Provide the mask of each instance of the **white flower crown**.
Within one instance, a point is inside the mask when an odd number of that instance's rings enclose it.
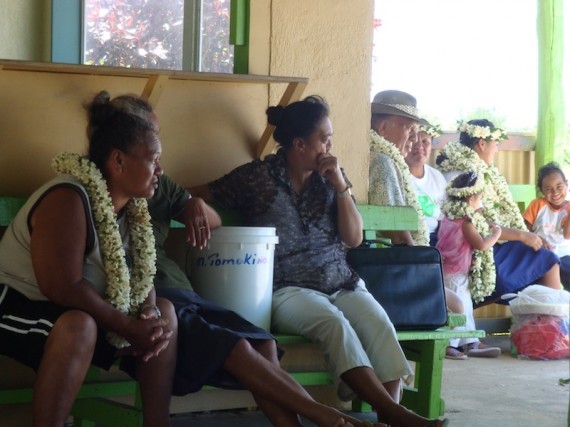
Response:
[[[501,141],[508,138],[507,133],[503,130],[499,128],[493,127],[475,125],[469,124],[465,122],[458,122],[458,131],[466,133],[471,137],[488,141]]]
[[[422,132],[426,132],[430,137],[435,138],[441,136],[442,132],[441,127],[438,125],[420,125],[419,127],[419,131]]]
[[[457,198],[462,199],[477,194],[482,193],[484,189],[485,185],[485,181],[482,176],[473,172],[466,172],[477,176],[475,183],[469,187],[455,188],[451,186],[457,177],[451,181],[449,183],[446,188],[447,195]]]

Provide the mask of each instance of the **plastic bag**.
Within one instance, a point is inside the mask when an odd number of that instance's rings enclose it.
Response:
[[[515,294],[506,294],[501,298],[505,299],[512,298],[509,303],[513,316],[511,330],[511,340],[513,347],[513,353],[521,357],[542,360],[560,359],[570,357],[569,328],[570,292],[563,290],[558,290],[539,285],[532,285]]]
[[[519,315],[513,316],[513,323],[511,329],[511,341],[514,346],[514,352],[520,357],[542,360],[549,360],[567,358],[570,356],[569,334],[569,318],[549,315],[537,314],[529,314],[527,315]]]
[[[504,294],[501,299],[506,299],[513,298],[509,303],[513,315],[536,314],[543,314],[564,317],[568,317],[570,308],[570,292],[563,290],[558,290],[540,285],[532,285],[515,294]]]

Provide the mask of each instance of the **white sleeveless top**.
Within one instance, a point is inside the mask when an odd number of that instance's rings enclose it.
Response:
[[[98,237],[93,224],[92,213],[87,193],[79,181],[70,175],[59,175],[35,191],[26,202],[7,229],[0,243],[0,283],[8,285],[32,300],[48,300],[45,296],[41,293],[35,276],[31,258],[29,220],[30,213],[46,193],[54,187],[64,185],[76,187],[83,196],[86,210],[89,214],[87,227],[92,238],[93,244],[91,248],[85,248],[89,251],[85,254],[83,269],[83,279],[96,290],[99,295],[104,296],[106,285],[106,276],[103,266]],[[117,220],[126,254],[128,252],[128,225],[124,214]]]

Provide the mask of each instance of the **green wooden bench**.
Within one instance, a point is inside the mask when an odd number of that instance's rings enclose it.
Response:
[[[527,208],[531,201],[537,197],[537,187],[533,184],[510,184],[509,189],[512,195],[514,200],[518,205],[522,214],[526,208]]]
[[[397,335],[407,358],[415,363],[415,376],[413,385],[405,388],[402,403],[407,407],[426,417],[434,418],[443,415],[445,406],[441,396],[442,373],[445,349],[450,338],[475,337],[484,337],[484,331],[455,331],[450,328],[465,325],[465,317],[461,315],[450,315],[447,327],[432,331],[399,331]],[[111,380],[103,379],[101,370],[91,367],[72,410],[75,426],[89,427],[97,424],[113,426],[141,427],[142,423],[141,403],[137,383],[131,380]],[[366,237],[375,235],[376,230],[417,230],[418,218],[413,208],[358,205],[363,218]],[[32,402],[33,390],[29,387],[11,387],[3,390],[0,385],[0,405]],[[331,374],[325,371],[306,371],[288,371],[303,386],[323,385],[332,384]],[[25,199],[10,197],[0,197],[0,226],[7,226]],[[313,345],[305,337],[290,335],[276,335],[279,343],[293,349],[297,345]],[[118,396],[135,396],[134,404],[123,404],[112,399]],[[354,401],[353,410],[364,411],[370,410],[369,406],[359,401]],[[0,363],[7,361],[6,357],[0,356]]]
[[[425,417],[436,418],[444,413],[445,405],[441,395],[443,364],[446,347],[450,338],[485,337],[485,332],[480,330],[474,331],[460,331],[452,330],[453,327],[466,325],[465,315],[451,314],[448,318],[447,326],[434,331],[398,331],[397,335],[400,343],[408,360],[415,362],[415,373],[413,385],[405,387],[401,404]],[[377,231],[391,231],[418,230],[418,217],[416,212],[412,207],[357,205],[363,219],[364,238],[375,240]],[[302,386],[315,386],[332,384],[332,375],[327,371],[295,371],[287,370]],[[280,345],[287,346],[287,351],[294,351],[295,345],[306,345],[311,343],[305,337],[294,335],[274,334]],[[240,220],[231,212],[225,212],[218,210],[225,225],[235,224],[239,225]],[[370,411],[370,405],[355,399],[351,404],[354,411]],[[173,222],[171,227],[181,227],[181,225]]]

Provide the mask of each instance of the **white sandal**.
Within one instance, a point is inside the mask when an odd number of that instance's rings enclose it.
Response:
[[[446,359],[455,360],[464,360],[468,359],[468,356],[464,353],[457,349],[453,347],[448,346],[446,349],[445,357]]]

